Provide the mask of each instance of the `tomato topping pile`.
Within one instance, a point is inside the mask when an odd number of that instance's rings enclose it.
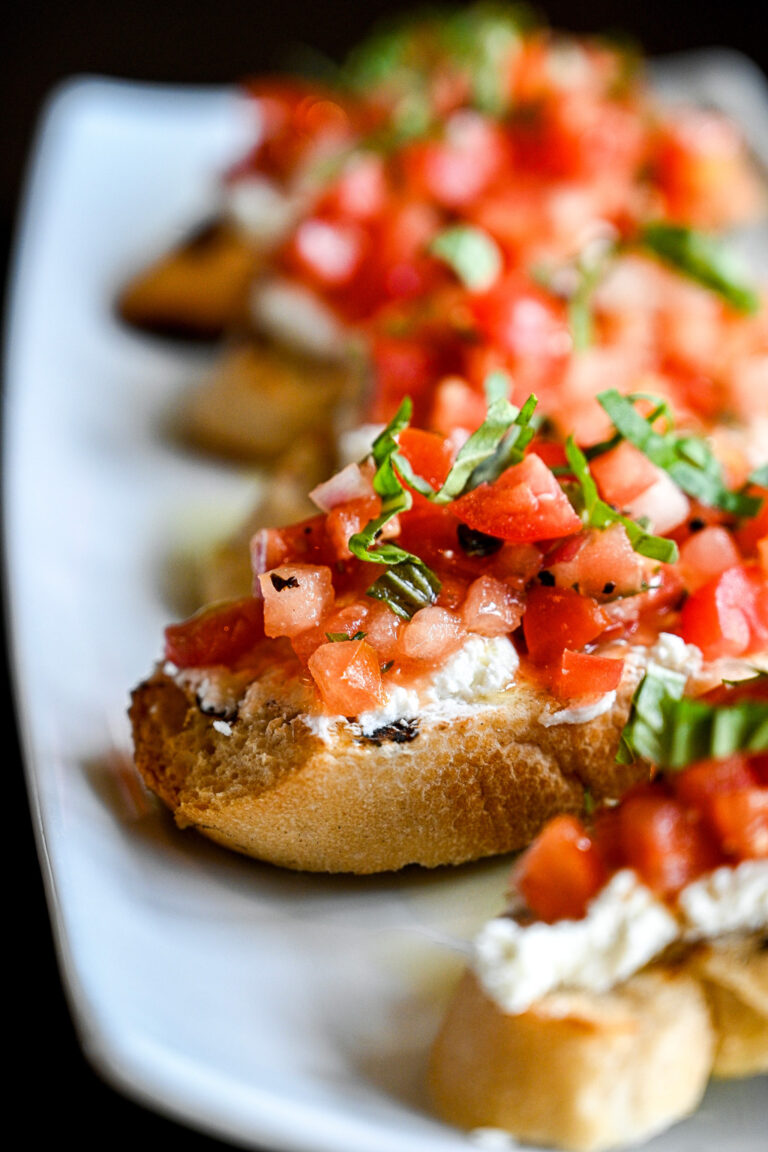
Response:
[[[270,206],[261,230],[265,271],[301,287],[365,343],[374,386],[369,391],[367,419],[387,422],[408,394],[420,425],[439,432],[478,427],[483,418],[482,388],[489,371],[509,372],[518,404],[533,391],[560,428],[596,442],[603,433],[594,394],[609,382],[626,378],[627,390],[659,390],[695,422],[710,426],[723,416],[748,420],[754,415],[754,379],[764,378],[768,331],[746,298],[724,282],[720,267],[702,279],[699,247],[680,253],[678,235],[649,238],[647,224],[719,232],[757,216],[764,201],[759,179],[737,127],[713,110],[668,108],[654,98],[638,59],[606,41],[556,32],[509,7],[478,4],[458,13],[410,19],[361,43],[342,64],[336,87],[285,77],[254,80],[243,87],[258,111],[259,141],[225,177],[228,191]],[[648,464],[629,447],[602,461],[596,477],[607,501],[624,503],[647,485]]]
[[[510,639],[528,676],[558,704],[593,699],[621,687],[628,644],[648,645],[664,630],[698,647],[708,662],[768,651],[768,482],[731,431],[768,414],[768,313],[758,293],[722,260],[715,233],[754,216],[759,200],[755,174],[739,132],[712,111],[672,112],[656,104],[641,73],[619,48],[523,21],[515,8],[477,6],[439,20],[416,19],[364,42],[343,65],[338,87],[288,79],[255,80],[244,87],[259,112],[260,139],[225,178],[228,190],[270,205],[272,227],[256,292],[277,278],[307,293],[364,351],[367,383],[360,420],[384,428],[365,462],[350,465],[312,493],[319,513],[297,524],[259,530],[251,541],[253,596],[213,607],[167,629],[165,655],[178,668],[246,668],[277,642],[331,713],[352,717],[382,702],[391,686],[431,673],[473,637]],[[671,830],[677,800],[672,796],[653,819]]]
[[[670,774],[631,789],[615,808],[604,808],[589,822],[567,814],[553,819],[517,861],[512,880],[532,913],[545,922],[584,917],[588,905],[618,868],[631,868],[660,899],[673,900],[686,885],[719,866],[749,860],[768,860],[768,787],[759,767],[760,757],[738,754],[725,759],[696,762],[679,773]]]

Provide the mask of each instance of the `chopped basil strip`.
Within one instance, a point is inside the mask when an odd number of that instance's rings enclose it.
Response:
[[[669,417],[668,405],[662,404],[646,418],[636,408],[634,402],[637,397],[623,395],[616,390],[609,390],[598,395],[597,399],[621,436],[630,442],[655,464],[662,469],[687,493],[710,507],[717,507],[738,516],[753,517],[761,507],[761,498],[728,489],[723,479],[720,464],[705,441],[693,435],[679,435],[671,428],[663,432],[658,431],[652,426],[660,414]]]
[[[446,503],[484,483],[493,483],[505,470],[523,459],[525,449],[536,433],[532,421],[537,403],[537,398],[531,395],[519,411],[505,397],[499,396],[489,402],[486,420],[469,438],[462,447],[443,485],[435,497],[436,502]]]
[[[339,642],[356,641],[364,639],[367,634],[363,631],[359,631],[352,636],[347,633],[330,633],[326,632],[326,636],[329,642]]]
[[[768,487],[768,463],[755,469],[749,476],[749,482],[762,487]]]
[[[730,705],[714,704],[699,698],[684,697],[685,677],[680,673],[651,664],[635,694],[629,720],[623,731],[617,759],[622,763],[631,763],[639,756],[662,769],[679,770],[699,760],[725,758],[738,752],[757,753],[768,751],[768,701],[744,699]]]
[[[689,227],[660,221],[647,224],[640,232],[639,243],[664,262],[692,280],[716,293],[736,310],[747,313],[755,313],[759,307],[759,295],[743,278],[743,274],[731,252],[716,237]]]
[[[503,264],[501,252],[493,238],[482,229],[471,225],[455,225],[444,230],[435,237],[429,246],[430,253],[450,266],[469,291],[486,291],[496,282],[502,270]]]
[[[565,448],[567,459],[579,487],[587,522],[590,527],[604,528],[613,523],[619,523],[623,525],[634,551],[649,558],[665,563],[674,563],[678,558],[678,549],[674,541],[648,533],[639,523],[617,512],[607,503],[600,498],[596,484],[591,474],[586,457],[571,436],[567,440]]]
[[[362,560],[390,566],[389,571],[382,574],[367,591],[368,595],[387,603],[395,613],[409,619],[417,609],[435,601],[440,589],[440,581],[419,558],[392,543],[377,543],[386,524],[396,515],[411,507],[412,498],[394,467],[395,459],[399,464],[405,459],[397,453],[397,436],[408,424],[412,408],[410,400],[406,398],[391,421],[375,440],[370,452],[377,467],[373,480],[373,488],[382,499],[382,509],[380,515],[369,522],[362,531],[351,536],[348,543],[351,553]]]
[[[431,604],[436,600],[441,588],[440,580],[429,568],[416,558],[403,553],[406,558],[386,570],[366,591],[366,595],[386,603],[393,612],[408,621],[418,610]]]

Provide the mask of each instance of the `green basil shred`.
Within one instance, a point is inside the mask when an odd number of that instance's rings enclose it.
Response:
[[[625,396],[614,389],[598,394],[597,399],[611,420],[620,438],[628,440],[656,465],[668,473],[683,491],[708,506],[718,508],[738,516],[751,517],[759,511],[762,502],[760,498],[743,492],[728,489],[723,479],[720,464],[705,441],[698,436],[677,434],[674,430],[668,405],[662,402],[648,417],[644,417],[635,406],[638,395]],[[666,418],[668,426],[665,431],[659,431],[653,426],[660,416]],[[615,439],[606,444],[611,447]]]
[[[573,474],[579,486],[587,522],[590,527],[604,528],[613,523],[619,523],[623,525],[634,551],[640,554],[663,563],[674,563],[678,557],[678,549],[674,541],[648,533],[639,523],[619,513],[599,497],[598,490],[590,471],[586,456],[577,445],[572,436],[567,439],[565,449],[567,459]]]
[[[640,232],[639,244],[668,265],[697,283],[717,294],[737,311],[753,314],[758,310],[760,302],[759,295],[752,286],[746,283],[732,253],[718,238],[687,226],[658,221],[646,224]]]
[[[429,252],[452,268],[465,287],[472,291],[482,292],[491,288],[498,278],[503,268],[503,262],[500,250],[494,239],[484,230],[473,225],[457,224],[438,233],[429,245]]]
[[[683,696],[686,680],[682,674],[651,663],[634,695],[629,719],[623,730],[617,760],[627,765],[641,758],[665,770],[679,770],[700,760],[727,757],[738,752],[759,753],[768,751],[768,700],[744,699],[730,705],[714,704],[702,699]]]

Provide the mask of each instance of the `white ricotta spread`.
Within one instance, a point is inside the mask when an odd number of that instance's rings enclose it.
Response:
[[[534,1001],[557,987],[577,987],[599,992],[630,976],[673,941],[678,935],[677,920],[630,869],[618,871],[592,903],[582,920],[563,920],[553,924],[538,922],[525,926],[510,918],[497,918],[488,922],[476,938],[474,948],[476,971],[485,989],[505,1012],[521,1013]]]
[[[768,925],[768,861],[748,860],[735,867],[721,867],[687,886],[680,895],[678,905],[687,939],[708,938],[738,930],[755,931]]]
[[[254,174],[228,183],[223,189],[224,211],[236,224],[259,244],[263,246],[273,247],[286,237],[298,215],[300,206],[296,198],[289,197],[274,182],[263,176]]]
[[[356,719],[356,726],[366,735],[395,722],[414,718],[429,719],[443,719],[457,716],[482,706],[493,696],[507,687],[514,678],[519,664],[516,648],[506,636],[490,638],[473,635],[439,669],[413,686],[391,685],[385,701],[380,707],[360,714]],[[342,716],[312,715],[305,718],[314,734],[328,740],[337,724],[346,722]]]
[[[349,342],[349,335],[328,307],[315,295],[301,284],[288,280],[275,278],[258,281],[254,286],[250,301],[251,314],[256,327],[279,342],[301,353],[320,358],[337,359],[343,356]]]
[[[617,693],[614,689],[584,704],[552,711],[544,711],[538,720],[545,728],[564,724],[580,724],[592,720],[609,711],[614,705]]]
[[[561,988],[602,992],[631,976],[675,941],[710,939],[731,931],[756,931],[768,927],[768,861],[746,861],[734,867],[721,867],[684,888],[675,907],[669,907],[648,889],[631,869],[620,869],[592,902],[584,919],[522,925],[510,916],[487,921],[473,943],[474,968],[484,988],[505,1013],[524,1012],[537,998]]]

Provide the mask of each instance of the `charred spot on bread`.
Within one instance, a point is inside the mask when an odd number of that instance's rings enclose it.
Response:
[[[382,726],[369,733],[363,735],[359,738],[361,742],[372,744],[379,748],[384,742],[409,743],[416,739],[419,733],[419,723],[418,718],[402,718]]]

